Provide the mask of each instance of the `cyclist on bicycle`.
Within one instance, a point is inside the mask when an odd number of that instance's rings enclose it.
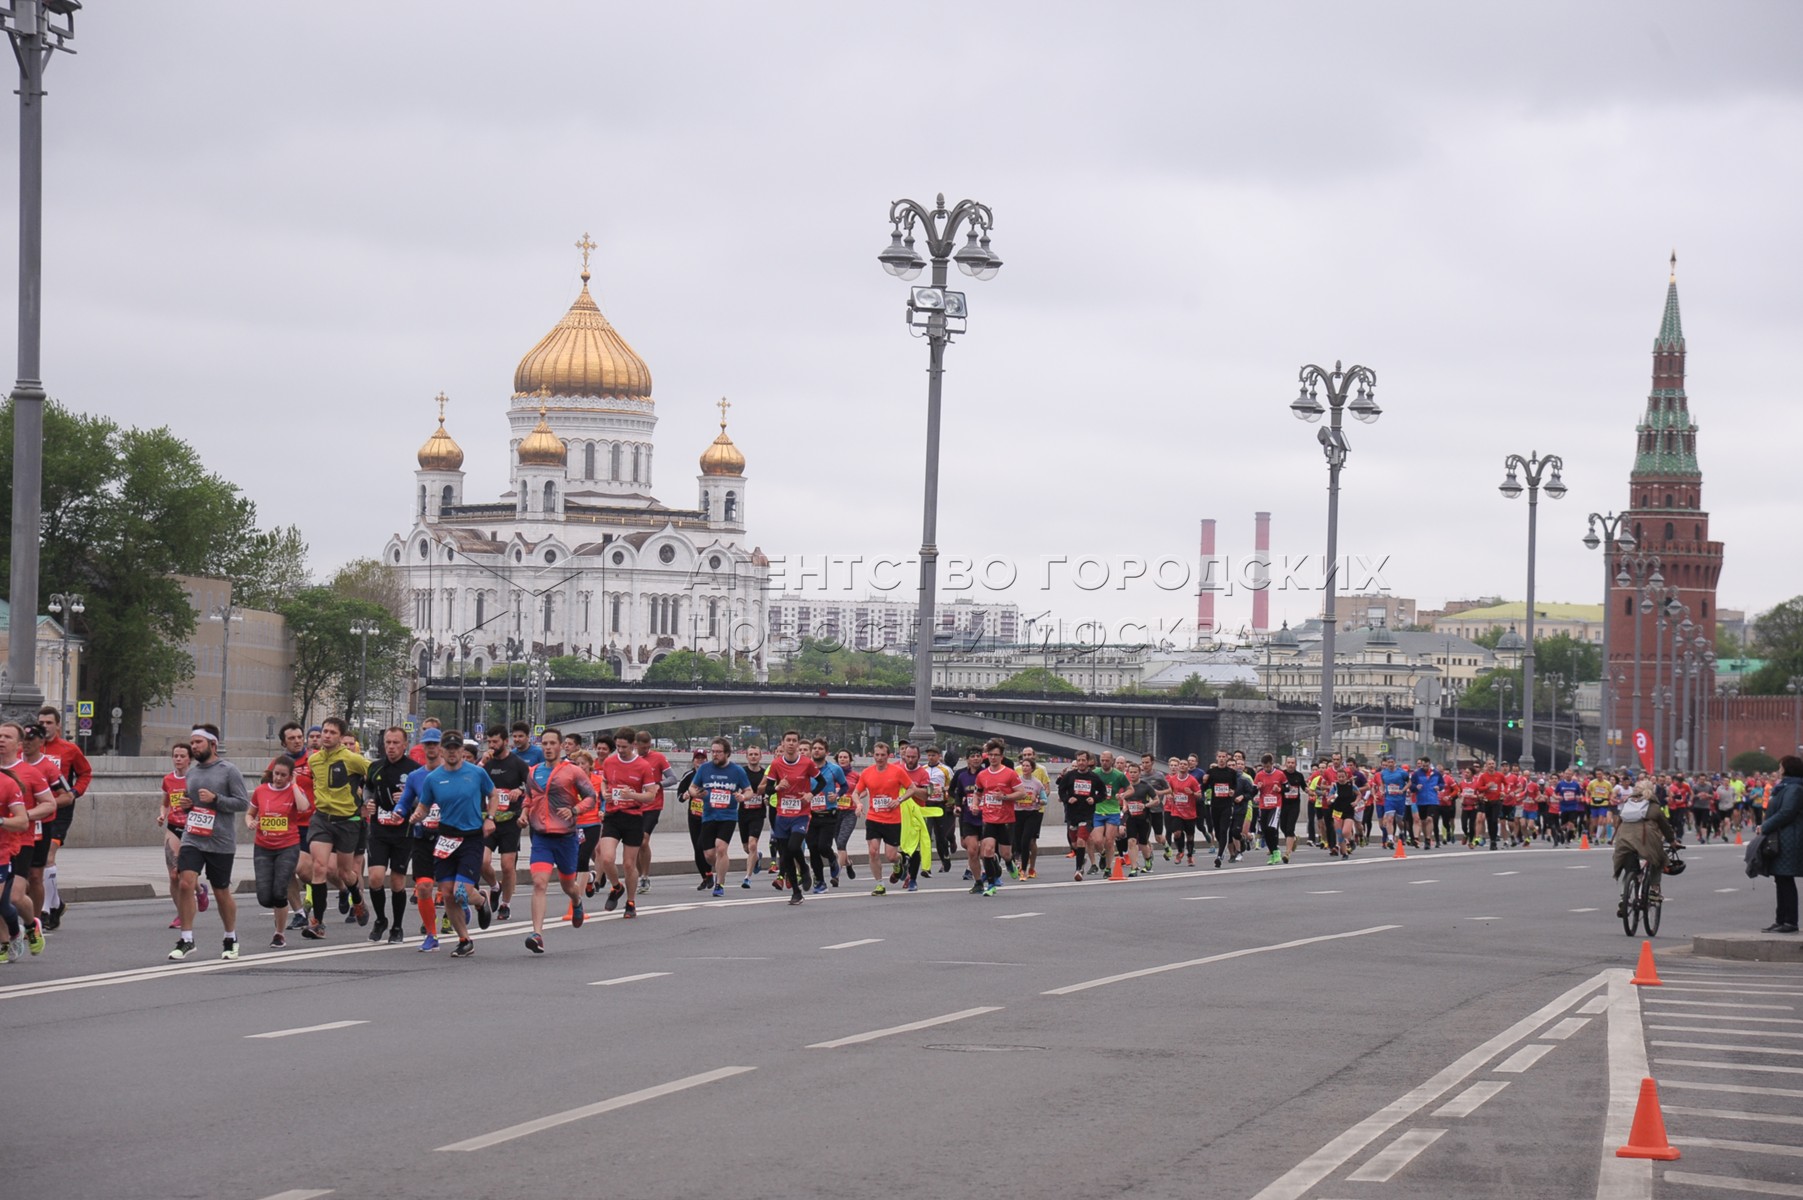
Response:
[[[1663,806],[1657,801],[1655,784],[1649,776],[1643,773],[1621,806],[1619,829],[1615,838],[1612,865],[1612,876],[1619,880],[1624,872],[1634,870],[1640,859],[1645,859],[1653,874],[1647,898],[1652,902],[1661,902],[1660,880],[1667,864],[1666,846],[1668,842],[1676,844],[1677,839]],[[1618,917],[1625,916],[1625,901],[1618,909]]]

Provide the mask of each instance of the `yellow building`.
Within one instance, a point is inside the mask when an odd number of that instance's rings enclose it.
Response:
[[[1601,646],[1603,641],[1603,605],[1537,602],[1535,606],[1535,638],[1539,640],[1563,633],[1583,642]],[[1513,629],[1526,636],[1526,606],[1524,602],[1509,602],[1471,609],[1436,618],[1432,624],[1433,633],[1469,639],[1479,638],[1495,628]]]

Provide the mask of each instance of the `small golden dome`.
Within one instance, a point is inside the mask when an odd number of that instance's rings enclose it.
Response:
[[[541,420],[518,447],[518,461],[521,466],[564,467],[567,462],[567,446],[551,430],[546,417],[545,393],[541,389],[539,411]]]
[[[577,245],[583,252],[582,289],[563,319],[524,356],[515,371],[514,390],[516,395],[535,394],[545,388],[552,397],[594,397],[601,396],[651,398],[652,382],[648,367],[608,322],[589,293],[588,253],[593,247],[586,234]]]
[[[720,432],[700,458],[700,469],[702,474],[710,476],[743,476],[746,460],[726,432],[726,411],[731,404],[724,398],[718,403],[721,410]]]
[[[445,396],[441,391],[436,398],[439,408],[439,421],[438,428],[420,449],[417,458],[420,469],[435,471],[456,471],[461,469],[464,459],[463,451],[447,432],[444,421]]]

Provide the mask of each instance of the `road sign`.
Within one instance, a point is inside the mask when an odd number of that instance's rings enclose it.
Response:
[[[415,730],[415,723],[412,719],[408,719],[403,722],[402,726],[405,732],[411,735]]]
[[[94,702],[90,700],[85,700],[77,702],[77,716],[80,718],[92,718],[94,715]]]
[[[485,733],[484,723],[476,722],[472,729],[473,736],[477,738],[482,738]]]
[[[546,726],[541,723],[534,726],[534,737],[542,735],[546,727]]]
[[[80,732],[87,733],[91,731],[93,718],[90,715],[78,718]]]

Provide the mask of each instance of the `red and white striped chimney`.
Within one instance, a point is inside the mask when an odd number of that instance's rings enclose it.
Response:
[[[1217,584],[1218,567],[1215,562],[1215,519],[1201,519],[1200,546],[1200,557],[1201,579],[1198,596],[1197,632],[1199,637],[1211,633],[1215,630],[1214,589]]]
[[[1261,636],[1269,632],[1270,512],[1255,512],[1255,549],[1253,561],[1253,598],[1252,631],[1255,636]]]

